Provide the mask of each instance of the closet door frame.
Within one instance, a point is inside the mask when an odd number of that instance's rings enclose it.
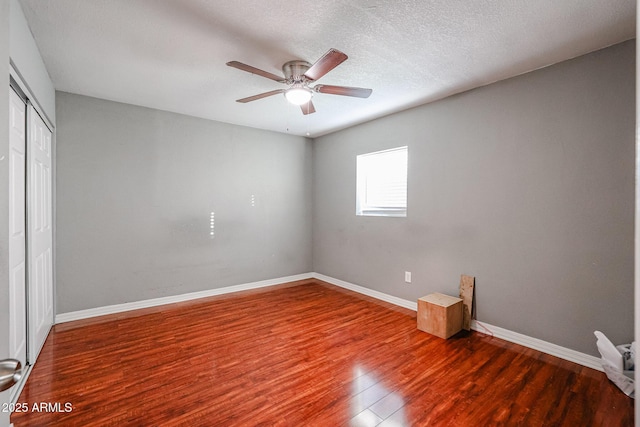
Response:
[[[44,111],[18,71],[10,63],[10,85],[26,102],[27,113],[26,168],[26,219],[27,223],[25,240],[27,265],[26,272],[26,287],[25,291],[27,302],[26,312],[27,346],[26,365],[23,371],[22,381],[11,390],[11,402],[15,403],[30,373],[32,367],[36,360],[42,345],[34,347],[30,323],[31,311],[29,299],[30,287],[29,281],[33,271],[33,266],[29,265],[30,235],[30,226],[28,222],[32,220],[30,212],[33,208],[30,194],[31,194],[30,182],[31,178],[30,164],[31,124],[36,114],[51,134],[50,145],[51,167],[50,182],[50,210],[48,220],[51,226],[51,235],[50,280],[48,294],[51,299],[51,309],[50,316],[45,320],[48,324],[47,331],[55,324],[55,314],[56,310],[55,291],[56,287],[55,278],[55,201],[56,197],[55,184],[56,169],[55,154],[55,127]]]
[[[27,366],[28,337],[27,274],[28,267],[27,250],[26,187],[27,107],[26,96],[11,83],[9,93],[9,125],[10,131],[8,160],[9,164],[9,249],[8,253],[9,269],[9,357],[20,361],[22,366]],[[13,401],[19,387],[12,387],[9,398]]]

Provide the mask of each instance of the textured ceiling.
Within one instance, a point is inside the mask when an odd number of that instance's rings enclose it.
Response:
[[[635,37],[635,0],[477,0],[325,0],[272,0],[19,0],[56,89],[69,92],[264,129],[314,137],[577,56]],[[242,105],[234,100],[283,87],[276,82],[225,66],[226,62],[236,60],[279,75],[283,63],[296,58],[314,62],[331,47],[343,51],[350,59],[320,79],[318,83],[373,88],[373,93],[368,100],[316,93],[313,99],[317,112],[305,117],[280,94]]]

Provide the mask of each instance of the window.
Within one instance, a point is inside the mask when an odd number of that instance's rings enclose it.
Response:
[[[356,215],[373,216],[385,216],[406,217],[407,205],[407,172],[408,146],[396,148],[357,156],[357,176]]]

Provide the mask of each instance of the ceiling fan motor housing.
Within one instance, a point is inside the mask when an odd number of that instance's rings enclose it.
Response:
[[[287,84],[301,83],[305,83],[311,81],[309,78],[304,75],[307,70],[313,65],[308,62],[300,60],[295,60],[284,63],[282,67],[283,73],[286,78]]]

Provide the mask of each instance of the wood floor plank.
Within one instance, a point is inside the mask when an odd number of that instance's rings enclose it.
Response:
[[[625,396],[600,372],[476,332],[461,332],[447,341],[416,330],[416,313],[315,280],[306,281],[56,325],[52,330],[19,400],[30,410],[13,413],[11,419],[15,426],[244,426],[340,426],[376,422],[382,426],[515,425],[598,426],[633,426],[633,400]],[[39,403],[61,403],[61,412],[31,411]],[[64,403],[71,403],[74,410],[64,413]]]

